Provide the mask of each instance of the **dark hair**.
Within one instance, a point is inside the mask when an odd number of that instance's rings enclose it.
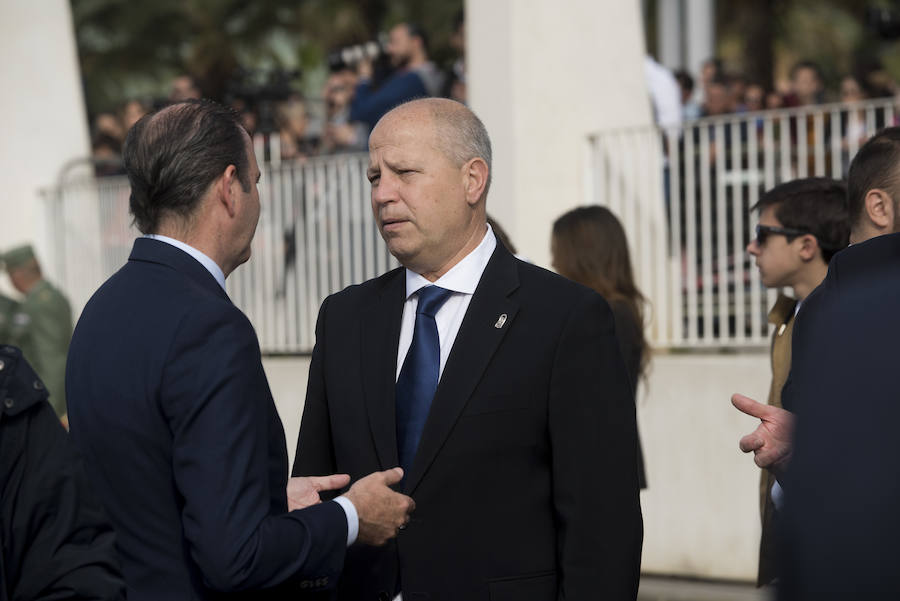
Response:
[[[408,23],[404,23],[408,33],[412,37],[418,37],[421,41],[424,52],[427,54],[429,50],[429,39],[427,34],[423,28],[419,24],[407,22]]]
[[[247,134],[234,111],[209,100],[191,100],[174,104],[143,117],[129,130],[125,142],[123,159],[131,187],[130,206],[137,227],[143,234],[155,232],[165,214],[173,214],[186,218],[191,215],[213,181],[221,175],[229,165],[234,165],[244,191],[250,191],[249,160],[246,139]]]
[[[674,76],[682,88],[683,89],[692,92],[694,88],[694,79],[686,70],[680,69],[674,72]]]
[[[871,189],[882,189],[890,194],[896,206],[900,201],[900,182],[898,178],[900,167],[900,127],[890,127],[884,129],[866,142],[859,150],[850,164],[847,181],[848,197],[848,206],[851,226],[857,226],[865,211],[865,197]]]
[[[607,300],[623,302],[629,309],[640,333],[641,364],[638,374],[633,374],[636,379],[645,372],[649,359],[649,346],[644,336],[644,306],[647,300],[635,285],[625,232],[619,220],[610,210],[601,206],[596,205],[576,208],[562,215],[554,222],[552,230],[554,266],[560,275],[593,289]]]
[[[495,236],[504,246],[513,255],[517,254],[517,250],[506,232],[496,220],[487,214],[486,219],[488,224],[490,225]]]
[[[786,228],[808,232],[816,238],[824,261],[828,263],[834,254],[848,245],[850,224],[847,202],[847,190],[844,182],[827,178],[815,177],[793,180],[779,185],[765,193],[751,209],[762,211],[769,207],[774,207],[775,218]]]
[[[793,65],[790,71],[790,77],[792,80],[801,69],[808,69],[813,71],[820,83],[824,83],[824,78],[822,70],[817,63],[809,60],[802,60]]]

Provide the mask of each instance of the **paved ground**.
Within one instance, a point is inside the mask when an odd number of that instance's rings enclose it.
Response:
[[[642,576],[638,597],[638,601],[770,601],[771,597],[767,593],[755,588],[751,583],[714,582],[652,576]]]

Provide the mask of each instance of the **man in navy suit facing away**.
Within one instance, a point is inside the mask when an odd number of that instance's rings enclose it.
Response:
[[[117,533],[117,546],[130,599],[288,599],[301,590],[325,590],[334,586],[351,543],[382,544],[407,522],[412,500],[388,488],[402,477],[401,469],[389,469],[363,478],[336,500],[320,503],[317,492],[346,486],[348,475],[287,480],[286,440],[263,370],[257,337],[247,317],[228,300],[224,278],[248,258],[261,207],[256,186],[260,173],[248,135],[232,112],[212,102],[177,103],[143,118],[129,132],[123,157],[131,186],[130,208],[143,237],[137,239],[128,263],[97,291],[83,311],[71,344],[66,372],[72,439],[83,456],[89,478],[105,504]],[[288,498],[301,498],[305,509],[289,511]]]

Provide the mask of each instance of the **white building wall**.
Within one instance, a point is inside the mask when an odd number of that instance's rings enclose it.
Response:
[[[550,266],[549,237],[553,220],[566,210],[585,203],[586,136],[599,129],[651,124],[652,117],[644,79],[644,46],[639,3],[614,0],[493,0],[489,2],[468,0],[466,4],[467,34],[467,72],[470,106],[483,120],[492,138],[494,153],[493,182],[487,209],[503,225],[522,254],[543,266]]]
[[[63,167],[69,160],[89,156],[90,148],[69,0],[42,0],[38,2],[23,0],[4,0],[0,5],[0,53],[4,57],[0,64],[0,81],[4,89],[0,97],[0,166],[5,174],[4,192],[0,197],[0,251],[27,241],[36,245],[39,257],[46,259],[51,256],[44,205],[39,195],[40,190],[54,184]]]

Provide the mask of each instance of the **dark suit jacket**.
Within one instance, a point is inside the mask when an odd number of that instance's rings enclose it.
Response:
[[[900,561],[900,447],[897,442],[900,407],[898,390],[900,323],[900,234],[878,237],[843,250],[832,259],[826,280],[805,301],[795,319],[792,374],[783,394],[784,405],[797,413],[794,453],[784,482],[785,500],[782,524],[783,585],[781,599],[883,599],[900,597],[900,581],[896,571]]]
[[[104,503],[117,532],[117,543],[130,600],[211,599],[219,592],[246,591],[246,599],[288,598],[292,589],[328,587],[339,575],[346,548],[347,524],[342,508],[331,502],[299,512],[286,513],[287,462],[284,433],[263,371],[257,339],[251,324],[199,262],[175,247],[159,241],[138,238],[128,263],[99,289],[85,307],[72,339],[67,370],[67,387],[72,438],[83,455],[89,477]]]
[[[600,295],[540,268],[518,261],[498,244],[474,294],[437,388],[416,458],[405,479],[404,491],[415,499],[418,508],[396,541],[382,548],[351,547],[337,597],[355,601],[390,599],[399,587],[405,601],[481,600],[634,599],[637,591],[642,538],[637,472],[635,412],[627,375],[616,341],[612,312]],[[327,298],[321,307],[294,474],[346,472],[355,478],[398,465],[394,393],[399,330],[405,295],[405,271],[399,269]]]

